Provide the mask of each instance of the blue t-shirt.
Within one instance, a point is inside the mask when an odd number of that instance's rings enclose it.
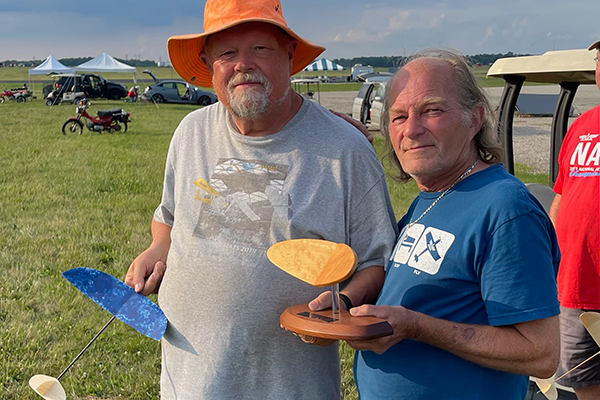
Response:
[[[409,226],[409,221],[416,220],[441,193],[420,193],[399,223],[401,234],[386,270],[386,280],[376,304],[383,305],[398,305],[438,318],[461,323],[502,326],[544,318],[560,314],[555,282],[560,256],[553,227],[543,208],[518,179],[508,174],[501,165],[495,165],[467,177],[449,192],[416,224]],[[428,399],[493,400],[524,399],[528,384],[528,377],[482,367],[434,346],[411,340],[403,340],[381,355],[368,351],[357,351],[354,364],[355,378],[361,400],[388,399],[424,400]]]

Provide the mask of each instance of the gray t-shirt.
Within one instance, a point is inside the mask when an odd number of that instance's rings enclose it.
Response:
[[[172,242],[158,300],[169,322],[162,344],[161,395],[163,399],[290,399],[323,400],[340,398],[340,370],[337,345],[322,347],[308,345],[279,327],[279,316],[286,307],[310,301],[325,289],[309,285],[283,272],[268,261],[266,251],[270,245],[285,239],[318,238],[349,244],[357,254],[360,268],[385,264],[395,242],[396,226],[381,165],[369,143],[355,128],[316,104],[305,100],[298,113],[277,133],[263,137],[248,137],[238,133],[226,109],[219,103],[193,112],[184,118],[174,135],[168,152],[162,201],[155,213],[155,220],[172,226]]]

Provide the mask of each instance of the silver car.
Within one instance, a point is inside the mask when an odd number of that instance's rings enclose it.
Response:
[[[385,81],[372,83],[368,82],[363,84],[356,97],[353,104],[352,117],[366,125],[370,122],[370,128],[375,130],[380,129],[380,122],[384,96],[388,77]]]
[[[381,82],[375,93],[374,97],[371,103],[370,114],[370,128],[380,130],[381,128],[381,116],[383,109],[383,100],[385,95],[386,87],[388,86],[388,82]]]
[[[152,101],[156,103],[173,103],[196,104],[206,106],[214,103],[218,101],[216,94],[198,88],[182,80],[159,80],[158,82],[147,87],[142,94],[142,99]]]

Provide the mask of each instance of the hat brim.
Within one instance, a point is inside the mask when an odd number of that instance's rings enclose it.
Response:
[[[600,49],[600,40],[598,40],[592,44],[588,49],[589,50]]]
[[[206,37],[210,35],[230,28],[243,23],[252,22],[265,22],[280,27],[298,42],[293,61],[291,76],[298,73],[318,57],[326,49],[302,38],[286,26],[267,19],[257,18],[249,18],[225,25],[219,26],[219,28],[207,31],[203,33],[174,36],[170,37],[167,42],[168,52],[171,64],[180,77],[192,85],[203,87],[212,87],[212,77],[206,65],[201,61],[200,56],[203,49]]]

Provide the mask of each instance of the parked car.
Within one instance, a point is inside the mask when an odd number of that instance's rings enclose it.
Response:
[[[359,75],[358,78],[359,81],[363,81],[369,83],[380,82],[384,82],[390,79],[393,74],[388,72],[373,72],[375,73],[371,73],[363,74]]]
[[[46,96],[46,105],[54,105],[65,101],[72,102],[78,102],[85,99],[105,98],[112,100],[118,100],[127,96],[128,90],[124,84],[108,81],[99,75],[89,74],[60,74],[54,76],[57,80],[49,92]]]
[[[365,125],[370,121],[370,127],[373,129],[380,129],[380,123],[381,113],[383,106],[383,99],[385,92],[386,84],[390,77],[387,77],[387,80],[382,82],[367,82],[362,85],[353,103],[352,117]]]
[[[145,88],[141,98],[145,100],[150,100],[156,103],[173,103],[196,104],[206,106],[214,103],[218,101],[216,94],[198,88],[182,80],[159,80],[158,82]]]
[[[381,82],[378,87],[371,103],[370,114],[370,127],[377,130],[381,129],[381,117],[383,109],[383,101],[387,87],[389,82],[387,81],[385,82]]]
[[[118,100],[127,96],[128,90],[124,84],[108,81],[99,75],[89,74],[80,74],[80,84],[83,91],[88,99],[99,98],[104,98],[112,100]],[[59,84],[63,83],[61,78],[58,83]],[[65,76],[63,79],[67,79]]]
[[[371,99],[372,95],[375,85],[372,83],[363,83],[358,93],[353,102],[352,114],[352,118],[359,121],[365,126],[370,118]]]

